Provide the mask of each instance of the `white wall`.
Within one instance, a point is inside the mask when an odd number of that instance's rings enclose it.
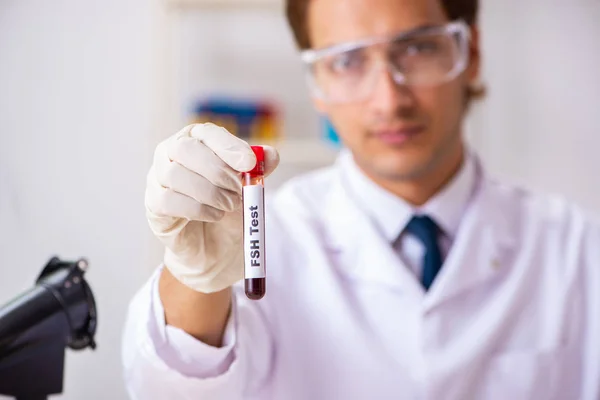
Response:
[[[1,0],[0,13],[0,304],[29,287],[51,254],[67,258],[86,256],[91,260],[90,282],[97,296],[100,315],[97,352],[69,353],[64,399],[124,399],[119,356],[120,336],[126,303],[154,265],[161,250],[148,233],[143,207],[144,178],[155,142],[172,133],[185,117],[185,102],[202,90],[220,87],[250,91],[265,90],[286,102],[286,132],[292,136],[315,135],[316,121],[307,98],[285,23],[281,17],[257,14],[249,19],[238,14],[214,19],[201,15],[187,15],[168,28],[163,22],[155,1]],[[471,137],[491,170],[506,177],[540,189],[559,192],[600,213],[600,160],[595,149],[600,148],[600,112],[600,49],[595,38],[600,36],[600,4],[595,0],[502,0],[484,0],[483,29],[486,80],[490,88],[489,99],[475,109],[469,124]],[[241,57],[252,76],[244,81],[233,55]],[[188,57],[181,70],[171,62],[180,57]],[[214,32],[221,42],[218,46],[205,39]],[[166,40],[185,38],[170,50]]]
[[[485,75],[490,91],[488,100],[479,108],[473,128],[481,151],[490,169],[510,179],[540,190],[561,193],[591,210],[600,213],[600,127],[600,47],[597,42],[600,35],[600,3],[596,0],[505,0],[501,1],[485,0],[483,6],[482,22]]]
[[[120,363],[120,332],[127,302],[146,274],[149,235],[145,221],[143,202],[144,178],[151,157],[152,117],[155,90],[152,3],[145,0],[76,1],[72,0],[2,0],[0,4],[0,190],[0,304],[22,291],[30,288],[45,262],[54,254],[71,260],[84,255],[91,263],[88,278],[95,293],[99,309],[98,350],[78,353],[68,352],[64,399],[117,400],[126,398],[122,383]]]

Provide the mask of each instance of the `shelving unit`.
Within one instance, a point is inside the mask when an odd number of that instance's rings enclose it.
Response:
[[[321,141],[312,139],[290,138],[270,143],[264,143],[274,146],[278,151],[282,160],[286,163],[308,168],[312,165],[317,166],[323,166],[332,162],[339,150],[332,145],[329,145]],[[249,143],[252,145],[259,145],[262,143]]]
[[[287,28],[283,16],[284,0],[164,0],[166,24],[169,28],[167,38],[163,37],[167,57],[162,58],[165,91],[168,95],[163,97],[163,109],[171,127],[181,125],[181,106],[196,91],[222,89],[227,93],[235,93],[238,82],[241,93],[264,93],[266,97],[281,101],[281,109],[286,110],[283,137],[271,144],[278,149],[281,159],[280,166],[270,179],[272,189],[295,175],[332,164],[338,152],[335,146],[320,138],[318,118],[313,111],[303,90],[303,77],[300,63],[296,68],[291,38],[286,38],[283,30]],[[246,62],[247,72],[255,81],[244,81],[235,64]],[[255,49],[265,59],[254,57],[249,48]],[[206,40],[209,35],[219,42],[211,43]],[[257,85],[258,81],[265,83],[264,87]],[[273,72],[266,72],[266,68],[273,68]],[[269,30],[273,22],[273,35]],[[248,10],[248,20],[244,15]]]

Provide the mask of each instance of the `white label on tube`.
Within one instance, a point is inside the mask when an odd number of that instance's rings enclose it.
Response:
[[[264,211],[264,187],[260,185],[243,186],[243,207],[244,229],[244,247],[245,269],[245,279],[262,278],[266,278],[265,259],[265,234]]]

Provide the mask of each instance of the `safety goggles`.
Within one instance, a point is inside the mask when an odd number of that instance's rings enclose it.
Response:
[[[301,57],[306,66],[309,86],[314,96],[331,103],[344,103],[365,101],[372,96],[382,75],[382,71],[388,73],[396,84],[410,86],[436,86],[452,80],[464,71],[468,63],[469,55],[470,30],[468,25],[461,20],[440,26],[426,27],[391,36],[371,38],[349,43],[344,43],[321,49],[312,49],[301,52]]]

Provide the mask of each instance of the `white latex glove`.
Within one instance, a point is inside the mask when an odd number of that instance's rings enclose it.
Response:
[[[146,212],[150,227],[165,246],[164,264],[179,281],[197,291],[207,293],[218,291],[233,285],[244,277],[243,244],[243,224],[241,202],[242,185],[240,173],[250,171],[256,165],[256,157],[247,143],[231,134],[225,129],[212,124],[197,124],[188,126],[156,147],[153,164],[147,176],[146,202]],[[273,147],[265,146],[265,176],[271,173],[279,164],[279,155]]]

